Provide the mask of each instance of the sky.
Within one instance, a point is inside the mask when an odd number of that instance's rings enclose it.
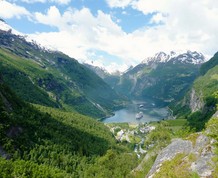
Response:
[[[18,31],[29,36],[41,44],[63,52],[79,61],[106,68],[109,72],[124,71],[132,65],[136,65],[148,57],[152,56],[156,53],[162,51],[168,53],[171,51],[184,51],[188,50],[200,52],[209,57],[213,55],[217,52],[218,32],[218,0],[0,0],[0,18],[4,19],[9,25]]]

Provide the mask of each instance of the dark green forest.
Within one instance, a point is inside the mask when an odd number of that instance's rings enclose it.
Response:
[[[1,135],[0,146],[1,152],[3,157],[0,161],[1,177],[40,177],[40,175],[43,177],[97,177],[95,176],[111,177],[111,174],[117,177],[123,177],[128,174],[138,161],[136,155],[126,147],[116,143],[109,129],[103,124],[85,116],[75,113],[70,113],[56,109],[37,105],[33,105],[26,103],[21,100],[1,81],[0,88],[0,110],[1,120],[0,131]],[[113,171],[109,171],[112,166]]]

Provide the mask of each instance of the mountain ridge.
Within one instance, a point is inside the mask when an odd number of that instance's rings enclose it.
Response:
[[[201,64],[207,61],[203,54],[195,51],[191,52],[193,51],[187,50],[189,51],[177,53],[173,51],[172,51],[168,54],[164,52],[160,52],[156,53],[153,57],[149,57],[145,59],[140,63],[145,64],[149,65],[151,63],[166,63],[172,60],[175,61],[179,61],[183,63]]]
[[[91,114],[91,116],[101,118],[110,115],[116,107],[122,107],[124,100],[99,77],[89,69],[82,65],[76,60],[58,51],[49,50],[39,45],[33,41],[27,41],[25,36],[13,34],[13,31],[4,31],[0,30],[0,39],[1,55],[0,66],[5,79],[8,83],[7,84],[14,88],[18,95],[29,102],[33,102],[37,104],[49,103],[53,106],[60,107],[70,110],[76,110],[84,114]],[[22,88],[22,84],[30,89],[30,93],[25,92]],[[7,67],[7,71],[4,66],[5,64]],[[40,99],[36,98],[41,95]]]

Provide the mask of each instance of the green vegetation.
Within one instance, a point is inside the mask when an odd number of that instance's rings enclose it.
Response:
[[[170,178],[198,178],[197,174],[193,172],[190,172],[190,170],[191,162],[195,160],[195,156],[191,154],[187,156],[184,154],[178,154],[171,160],[165,161],[162,165],[159,172],[157,172],[154,176],[154,178],[161,178],[165,177]]]
[[[141,164],[142,166],[141,170],[138,170],[134,172],[129,175],[128,174],[128,178],[144,178],[145,176],[146,175],[147,175],[154,163],[156,158],[156,153],[155,155],[151,156],[147,159]]]
[[[209,130],[209,132],[207,134],[216,141],[213,145],[215,148],[215,155],[213,159],[215,165],[214,166],[214,171],[212,175],[215,178],[217,178],[218,176],[218,131],[217,133],[218,127],[218,118],[212,118],[207,124],[207,130]]]
[[[146,136],[144,144],[144,147],[149,150],[158,150],[164,147],[168,144],[170,143],[172,137],[172,133],[171,129],[168,128],[168,123],[164,121],[163,121],[156,125],[156,126],[155,130],[152,131]]]
[[[133,152],[123,145],[117,145],[109,129],[104,124],[77,113],[71,113],[56,109],[37,105],[30,105],[22,101],[13,94],[7,86],[5,86],[0,80],[0,113],[1,117],[0,124],[0,148],[5,153],[3,156],[11,159],[7,160],[1,158],[0,162],[1,176],[9,175],[25,177],[39,177],[40,175],[43,177],[95,177],[95,175],[102,175],[106,176],[110,169],[113,168],[112,173],[117,177],[123,177],[135,167],[137,163],[137,157]],[[121,170],[121,165],[125,163],[125,164]],[[108,158],[111,162],[107,162]]]
[[[218,73],[218,65],[208,71],[204,76],[200,76],[194,83],[194,88],[198,94],[199,93],[202,92],[204,98],[203,98],[207,103],[208,104],[213,104],[209,102],[213,102],[214,101],[210,101],[213,97],[214,92],[218,91],[218,78],[216,77]]]
[[[200,69],[200,73],[201,75],[205,75],[207,72],[209,70],[217,65],[218,65],[218,53],[216,53],[210,60],[203,64],[202,65]]]
[[[165,64],[159,64],[157,68],[156,69],[151,71],[147,77],[151,77],[151,80],[155,80],[156,82],[150,86],[143,89],[142,94],[143,97],[148,98],[155,99],[157,102],[162,103],[169,103],[176,100],[177,101],[182,98],[189,88],[192,83],[198,75],[198,66],[192,64],[188,64],[178,63],[169,62]]]
[[[216,54],[213,58],[206,63],[202,65],[201,69],[204,70],[204,75],[201,76],[196,79],[193,84],[193,88],[195,92],[195,97],[199,99],[196,101],[191,101],[193,102],[202,103],[203,106],[204,107],[197,111],[192,113],[190,107],[190,102],[191,104],[190,98],[191,92],[188,92],[183,100],[176,104],[174,102],[171,106],[172,109],[174,113],[178,118],[187,119],[189,125],[191,129],[193,129],[196,131],[200,131],[205,128],[205,124],[211,117],[216,111],[216,106],[218,103],[218,94],[217,96],[218,88],[218,81],[217,77],[218,71],[218,65],[214,65],[217,63],[212,61],[217,61],[217,56]]]
[[[30,161],[18,160],[13,161],[11,160],[6,160],[0,157],[0,177],[4,178],[15,177],[30,177],[35,178],[39,177],[50,178],[71,178],[72,176],[64,171],[44,165],[39,165]]]
[[[179,127],[184,126],[187,124],[187,120],[185,119],[176,119],[174,120],[166,120],[166,121],[169,125],[170,126],[172,127],[181,126]]]
[[[190,64],[188,63],[184,63],[177,61],[170,61],[166,63],[148,64],[140,64],[135,67],[122,75],[119,80],[117,80],[116,86],[113,82],[112,86],[119,92],[129,97],[143,99],[149,99],[154,100],[156,104],[161,105],[167,105],[171,102],[180,100],[190,88],[193,82],[199,74],[199,65]]]
[[[192,113],[187,117],[188,119],[189,124],[191,127],[196,129],[196,131],[202,130],[204,128],[205,124],[211,117],[216,111],[216,104],[218,104],[218,98],[217,94],[218,88],[218,79],[217,79],[213,76],[216,76],[218,72],[218,65],[208,71],[205,75],[200,77],[194,82],[194,86],[193,86],[197,93],[202,97],[201,99],[205,104],[204,103],[204,108],[200,111],[199,111]],[[202,96],[200,94],[201,92]]]

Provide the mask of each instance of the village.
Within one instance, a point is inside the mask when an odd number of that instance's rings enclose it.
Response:
[[[112,123],[108,124],[105,124],[110,128],[110,132],[111,131],[118,142],[127,142],[134,145],[134,151],[137,155],[139,159],[140,158],[142,154],[148,153],[147,152],[145,148],[142,148],[144,144],[144,140],[145,140],[147,134],[154,130],[155,130],[155,126],[152,125],[147,123],[141,123],[137,124],[133,123]],[[152,146],[151,144],[150,146]]]

